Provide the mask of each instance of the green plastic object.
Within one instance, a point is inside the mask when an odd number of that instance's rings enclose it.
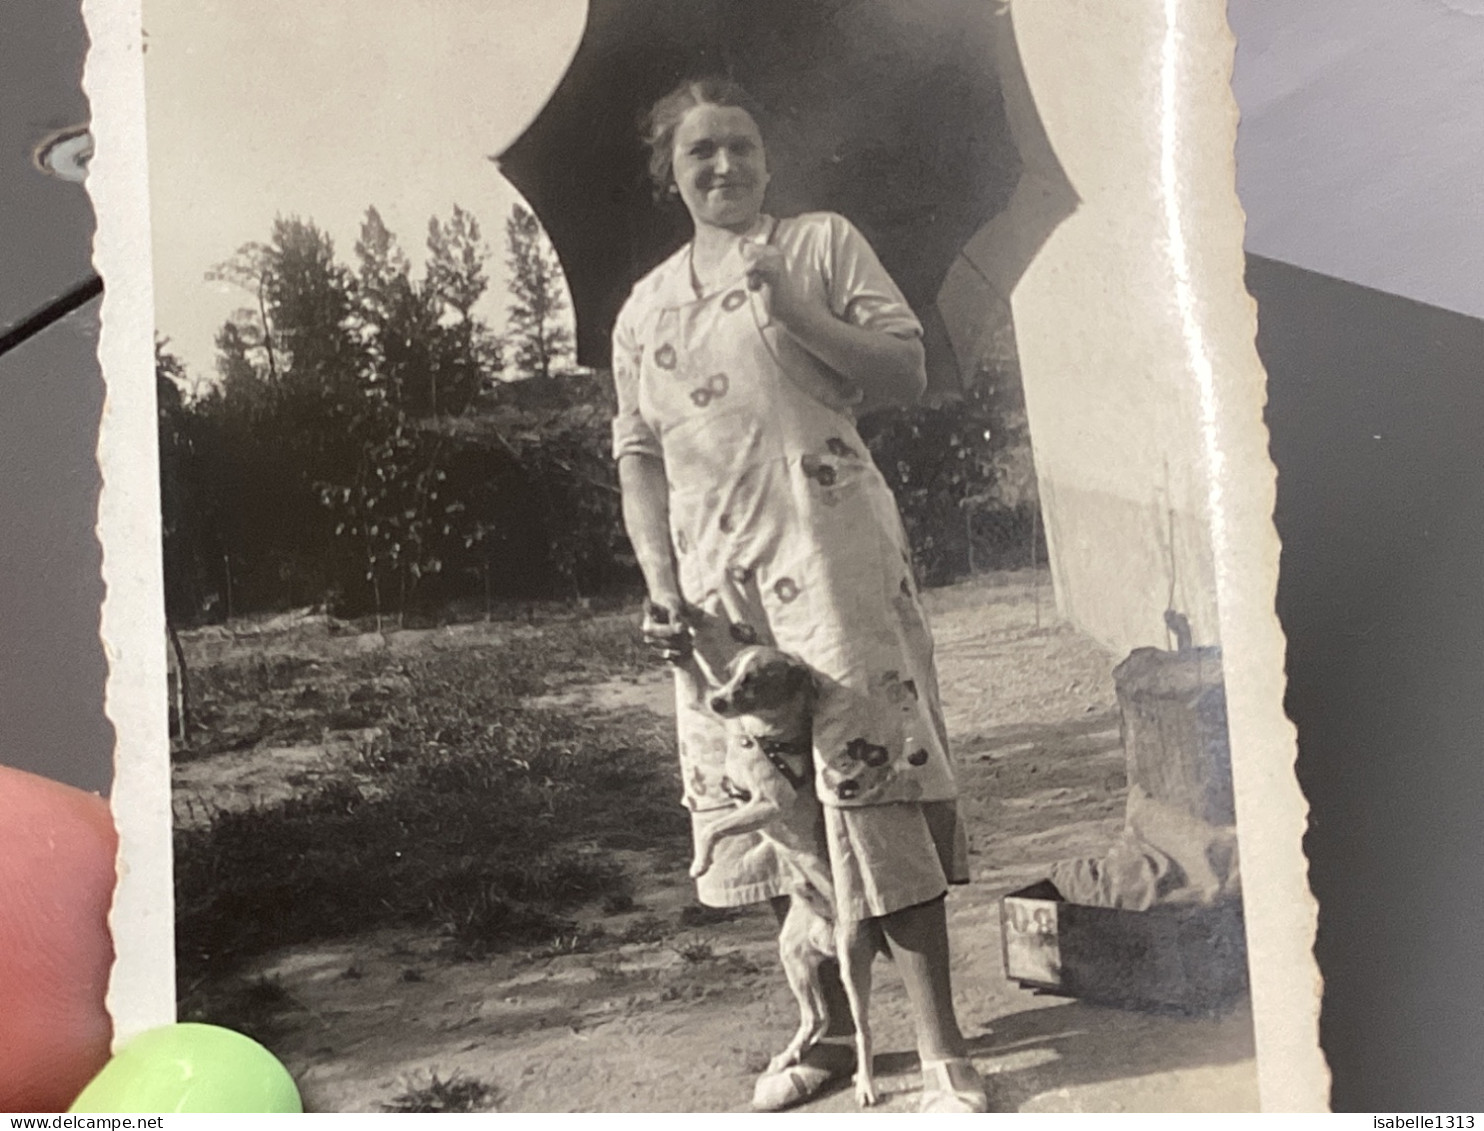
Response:
[[[147,1031],[125,1044],[80,1094],[69,1110],[74,1113],[300,1113],[304,1109],[294,1081],[282,1064],[261,1045],[240,1033],[207,1024],[181,1023]]]

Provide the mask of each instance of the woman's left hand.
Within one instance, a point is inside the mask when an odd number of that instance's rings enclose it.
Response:
[[[755,291],[767,286],[770,313],[774,319],[791,329],[804,324],[810,316],[823,312],[814,308],[819,305],[811,303],[797,282],[788,271],[785,256],[777,246],[744,240],[741,251],[747,274],[749,288]]]

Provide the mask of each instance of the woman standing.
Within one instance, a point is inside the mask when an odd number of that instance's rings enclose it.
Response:
[[[687,805],[698,830],[732,805],[722,786],[726,733],[705,705],[707,688],[692,647],[718,671],[739,646],[770,643],[810,664],[820,684],[814,719],[814,758],[840,915],[878,922],[913,1003],[924,1076],[923,1111],[984,1111],[984,1085],[968,1059],[953,1009],[944,898],[949,883],[967,882],[966,851],[932,661],[932,643],[911,574],[911,559],[893,497],[852,423],[857,408],[916,400],[925,384],[920,324],[862,236],[842,216],[817,212],[779,221],[761,211],[769,174],[763,142],[745,91],[722,79],[684,83],[653,107],[647,135],[655,184],[682,200],[694,224],[694,239],[636,284],[615,325],[613,361],[619,408],[613,427],[625,522],[649,591],[645,633],[676,666],[680,757]],[[786,889],[770,847],[755,836],[723,839],[711,868],[697,883],[700,900],[715,907],[782,899]],[[759,1081],[757,1106],[772,1107],[804,1098],[823,1081],[786,1070]]]

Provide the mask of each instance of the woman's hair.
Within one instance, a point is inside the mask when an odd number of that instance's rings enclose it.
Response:
[[[641,128],[643,139],[650,151],[649,171],[657,195],[667,194],[673,182],[673,149],[675,132],[680,122],[689,110],[702,105],[739,108],[747,112],[761,128],[761,117],[758,104],[741,85],[725,77],[715,75],[686,80],[655,102],[642,121]]]

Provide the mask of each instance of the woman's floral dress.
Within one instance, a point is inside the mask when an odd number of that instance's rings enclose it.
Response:
[[[640,452],[662,458],[668,482],[671,535],[683,597],[703,613],[695,647],[717,673],[740,646],[766,642],[801,658],[816,671],[820,690],[813,727],[818,798],[827,806],[858,807],[888,802],[949,800],[957,796],[934,672],[932,640],[919,602],[907,544],[893,496],[856,431],[851,407],[860,398],[769,318],[764,293],[748,289],[740,251],[732,253],[733,273],[714,292],[697,293],[688,245],[636,284],[616,323],[613,361],[619,408],[613,427],[615,457]],[[764,216],[757,236],[782,249],[792,275],[841,319],[904,337],[921,335],[921,326],[865,239],[842,216],[813,212],[780,222]],[[676,669],[679,748],[686,806],[697,813],[734,804],[722,786],[726,734],[705,705],[708,683],[695,661]]]

